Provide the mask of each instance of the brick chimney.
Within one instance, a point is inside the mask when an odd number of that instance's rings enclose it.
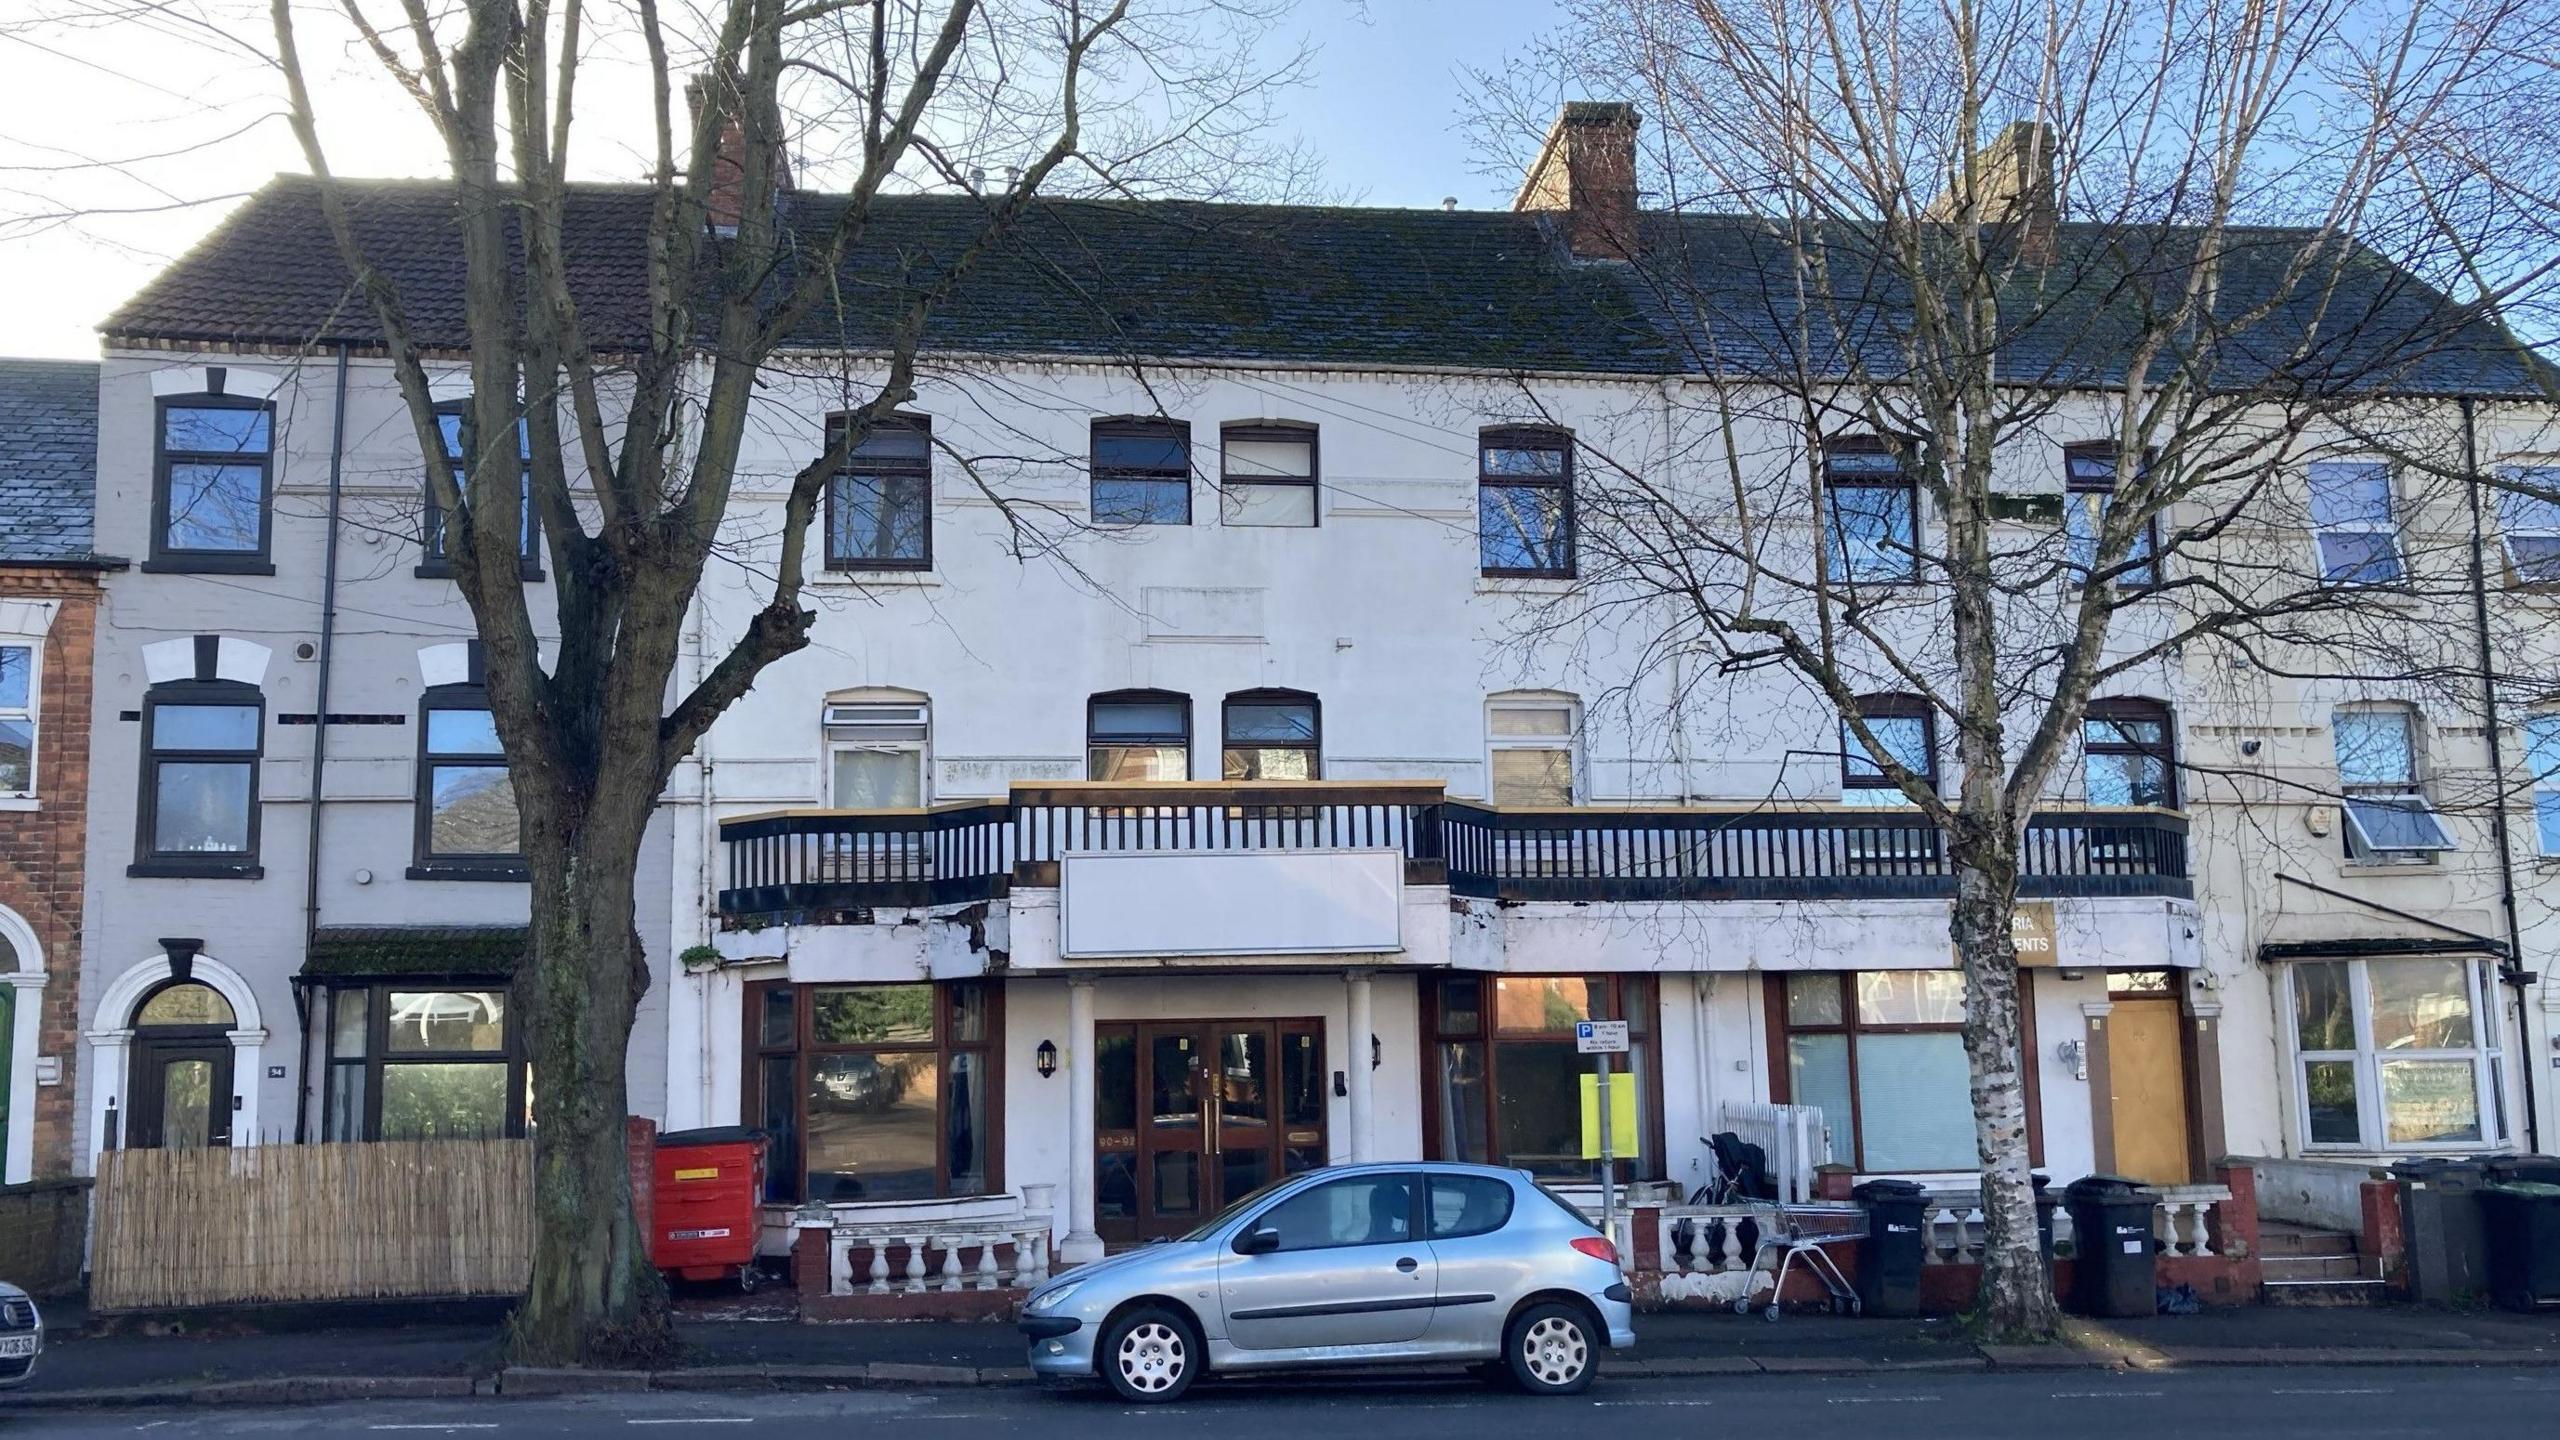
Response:
[[[1984,219],[2024,264],[2050,265],[2058,258],[2059,202],[2055,161],[2058,141],[2051,126],[2037,121],[2016,121],[2007,126],[1974,159]],[[1937,199],[1928,212],[1932,218],[1950,218],[1957,207],[1952,192]]]
[[[1577,259],[1629,261],[1639,253],[1635,142],[1638,119],[1634,106],[1620,102],[1569,102],[1564,106],[1525,177],[1513,207],[1517,212],[1561,212],[1567,247]]]
[[[709,186],[705,200],[708,219],[716,234],[734,237],[743,212],[747,143],[740,117],[733,106],[722,120],[716,138]],[[705,102],[705,78],[697,76],[687,84],[688,111],[698,120]],[[777,138],[774,143],[775,183],[778,191],[791,185],[787,159]]]

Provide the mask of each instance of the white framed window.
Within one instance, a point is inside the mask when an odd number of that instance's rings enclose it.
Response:
[[[2378,459],[2319,461],[2308,466],[2310,504],[2322,578],[2325,583],[2357,585],[2394,584],[2406,578],[2396,528],[2390,468]]]
[[[2423,792],[2418,766],[2416,714],[2403,707],[2338,709],[2332,723],[2350,859],[2375,863],[2411,863],[2457,847]]]
[[[830,699],[823,710],[828,804],[841,809],[912,809],[926,805],[929,793],[926,771],[931,709],[925,697],[892,692],[872,692]]]
[[[2533,776],[2533,794],[2539,854],[2560,857],[2560,710],[2530,715],[2525,722],[2526,754]]]
[[[0,636],[0,799],[32,799],[36,793],[36,763],[39,714],[39,674],[42,644],[36,637]]]
[[[2510,566],[2519,581],[2534,584],[2560,583],[2560,464],[2510,468],[2503,476],[2510,483],[2537,491],[2501,490],[2498,497],[2501,535]]]
[[[1229,425],[1222,430],[1221,485],[1221,524],[1234,527],[1313,528],[1317,523],[1317,430],[1311,426],[1271,423]]]
[[[1576,803],[1578,771],[1576,753],[1581,717],[1579,703],[1569,697],[1549,695],[1496,696],[1488,702],[1487,726],[1491,801],[1501,807],[1563,807]]]
[[[2302,960],[2287,967],[2288,1004],[2294,1019],[2294,1100],[2304,1148],[2364,1151],[2474,1149],[2503,1142],[2505,1069],[2493,962],[2468,955]]]

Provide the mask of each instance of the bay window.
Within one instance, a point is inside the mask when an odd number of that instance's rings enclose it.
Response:
[[[980,1195],[1000,1189],[1000,992],[983,981],[879,985],[797,985],[775,981],[750,986],[746,997],[747,1055],[743,1120],[770,1135],[766,1199],[776,1203],[897,1201]]]
[[[1425,1019],[1434,1062],[1429,1092],[1431,1159],[1514,1166],[1543,1177],[1597,1180],[1598,1162],[1584,1157],[1582,1120],[1585,1091],[1596,1092],[1598,1056],[1577,1054],[1574,1025],[1581,1020],[1627,1020],[1631,1050],[1612,1059],[1612,1070],[1633,1079],[1639,1154],[1617,1158],[1618,1179],[1656,1178],[1661,1174],[1660,1079],[1654,1067],[1655,990],[1651,976],[1450,975],[1432,984]]]
[[[1784,1066],[1772,1068],[1773,1099],[1821,1108],[1832,1138],[1832,1155],[1861,1173],[1917,1173],[1972,1170],[1978,1166],[1969,1066],[1962,1039],[1967,994],[1962,972],[1951,969],[1916,971],[1809,972],[1771,978],[1772,1026]],[[2029,1116],[2036,1111],[2031,1067],[2027,1067]],[[2035,1054],[2032,1035],[2022,1037],[2023,1054]]]
[[[2503,1141],[2500,1102],[2505,1076],[2493,962],[2468,956],[2304,960],[2289,967],[2287,981],[2295,1044],[2295,1104],[2305,1146],[2361,1150],[2474,1148]]]

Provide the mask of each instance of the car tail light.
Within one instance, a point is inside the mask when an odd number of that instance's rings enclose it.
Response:
[[[1614,1265],[1619,1258],[1613,1242],[1603,1237],[1594,1235],[1577,1237],[1570,1241],[1572,1248],[1585,1255]]]

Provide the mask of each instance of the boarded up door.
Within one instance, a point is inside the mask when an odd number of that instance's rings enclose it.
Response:
[[[2174,997],[2116,997],[2109,1017],[2108,1062],[2112,1087],[2112,1120],[2117,1174],[2151,1184],[2188,1184],[2193,1178],[2189,1139],[2190,1126],[2179,1005]]]

